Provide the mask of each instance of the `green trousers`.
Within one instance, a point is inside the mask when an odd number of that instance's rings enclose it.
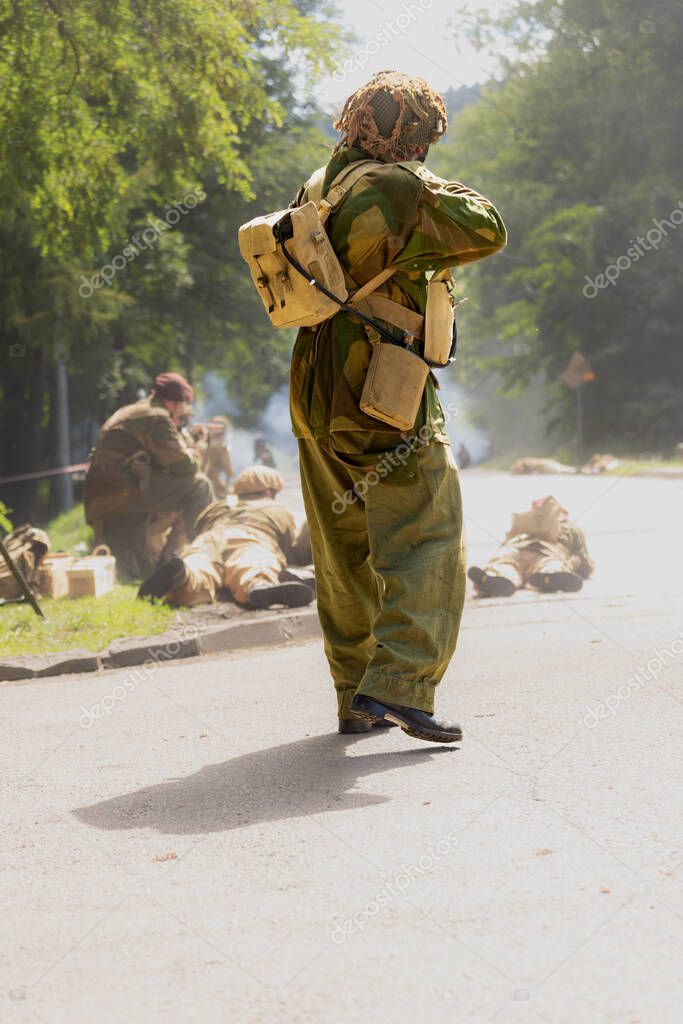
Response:
[[[318,606],[326,652],[337,693],[340,718],[348,718],[350,701],[355,693],[429,712],[434,711],[434,692],[451,659],[456,645],[465,594],[465,561],[462,530],[462,504],[457,469],[449,446],[436,442],[412,446],[407,442],[386,451],[368,451],[372,442],[359,451],[357,436],[336,434],[320,441],[299,440],[301,480],[315,563]]]

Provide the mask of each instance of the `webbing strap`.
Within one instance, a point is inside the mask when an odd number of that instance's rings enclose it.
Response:
[[[424,333],[424,317],[412,310],[381,295],[371,295],[360,308],[374,318],[379,318],[406,333],[411,335],[418,340],[422,340]]]
[[[341,204],[355,184],[363,177],[372,166],[376,166],[381,162],[372,160],[361,160],[349,165],[335,177],[325,198],[321,198],[318,203],[319,212],[321,221],[325,224],[331,213]],[[313,181],[315,188],[318,182]]]
[[[344,271],[347,288],[350,293],[348,304],[357,308],[367,316],[377,317],[419,340],[424,336],[424,317],[384,296],[373,295],[377,289],[394,275],[399,268],[388,266],[359,288],[348,273]],[[380,165],[382,161],[360,160],[346,167],[335,177],[325,198],[321,198],[326,167],[319,168],[309,180],[307,192],[309,200],[317,203],[321,220],[324,225],[331,214],[344,200],[353,187],[367,172],[371,167]]]
[[[353,305],[361,302],[374,292],[394,274],[399,268],[388,266],[378,274],[360,287],[354,284],[354,290],[349,302]]]

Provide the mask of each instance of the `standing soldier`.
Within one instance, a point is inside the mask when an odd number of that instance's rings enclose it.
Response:
[[[257,438],[254,444],[254,463],[266,466],[272,468],[276,468],[276,462],[272,450],[263,438]]]
[[[319,609],[327,655],[336,689],[341,733],[366,731],[379,721],[396,723],[412,736],[436,742],[453,742],[461,738],[460,726],[434,718],[434,692],[454,653],[464,599],[465,573],[459,480],[433,378],[429,375],[413,430],[406,433],[362,412],[359,406],[372,351],[363,323],[344,310],[317,327],[300,329],[294,349],[291,370],[291,410],[294,432],[299,440],[301,478],[314,555]],[[506,245],[506,230],[491,202],[460,183],[444,181],[423,169],[429,146],[443,135],[448,125],[444,103],[425,81],[394,72],[382,72],[348,99],[335,125],[342,137],[326,169],[299,192],[297,206],[316,196],[316,183],[322,176],[322,197],[342,170],[360,160],[376,161],[352,187],[326,227],[352,288],[362,286],[390,265],[396,272],[375,294],[375,309],[404,307],[400,320],[421,321],[426,311],[428,274],[484,258]],[[401,343],[405,334],[378,312],[385,328]],[[338,496],[347,494],[354,500],[340,502]],[[412,351],[422,354],[418,341]]]
[[[117,567],[122,578],[135,579],[146,575],[154,567],[147,560],[147,535],[151,517],[156,514],[176,512],[182,515],[187,536],[193,538],[193,525],[198,515],[214,498],[210,482],[199,470],[196,456],[188,447],[179,429],[189,412],[194,390],[183,377],[174,372],[157,375],[154,387],[148,397],[120,409],[105,422],[95,442],[85,483],[85,518],[94,527],[97,542],[106,543],[117,558]]]
[[[216,498],[223,498],[227,496],[230,482],[234,472],[232,464],[229,443],[229,429],[230,421],[224,416],[218,415],[213,417],[208,424],[202,424],[192,430],[199,456],[201,469],[211,482]]]

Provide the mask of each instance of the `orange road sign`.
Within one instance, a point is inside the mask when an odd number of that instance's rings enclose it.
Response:
[[[572,389],[578,388],[585,383],[595,380],[595,374],[590,363],[579,351],[575,351],[572,355],[566,368],[562,375],[562,380],[566,386]]]

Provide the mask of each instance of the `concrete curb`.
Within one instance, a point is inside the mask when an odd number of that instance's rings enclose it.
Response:
[[[43,677],[129,667],[144,664],[149,661],[157,663],[226,652],[301,642],[322,636],[317,610],[314,605],[296,612],[282,612],[244,618],[209,626],[201,622],[193,624],[189,618],[174,632],[147,638],[120,639],[98,654],[82,650],[78,650],[4,659],[0,661],[0,683]]]
[[[101,667],[99,655],[80,649],[70,651],[49,653],[7,659],[0,662],[0,682],[39,677],[96,671]]]

